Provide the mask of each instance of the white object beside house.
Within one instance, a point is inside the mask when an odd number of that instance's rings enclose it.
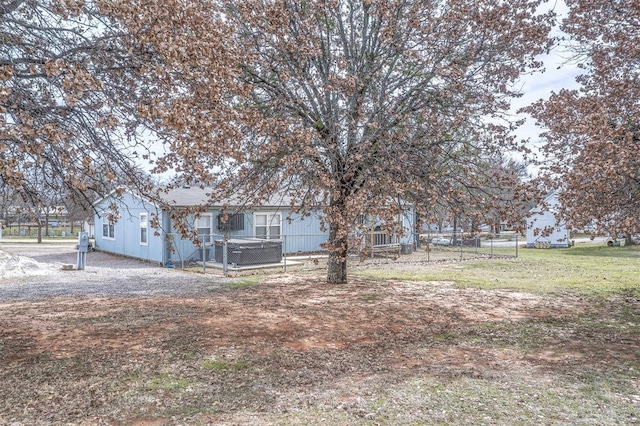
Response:
[[[564,220],[560,217],[558,208],[560,204],[557,190],[547,196],[542,203],[530,210],[527,220],[526,235],[527,247],[532,248],[566,248],[570,246],[570,233]]]

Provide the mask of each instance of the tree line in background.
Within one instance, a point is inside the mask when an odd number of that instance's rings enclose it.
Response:
[[[516,222],[547,188],[561,188],[564,214],[580,227],[589,218],[615,232],[638,232],[638,198],[637,120],[639,5],[631,1],[602,2],[567,0],[571,13],[561,24],[575,56],[585,70],[580,91],[563,91],[526,109],[546,128],[540,179],[524,182],[525,167],[509,159],[508,153],[522,148],[511,132],[518,125],[509,114],[511,99],[520,96],[518,82],[521,75],[542,70],[537,56],[566,41],[548,37],[557,19],[542,0],[484,1],[471,0],[381,1],[324,0],[304,2],[272,1],[91,1],[61,0],[36,2],[15,0],[0,2],[0,180],[37,212],[51,194],[64,194],[64,199],[88,208],[96,197],[125,186],[154,198],[152,174],[176,174],[175,182],[213,186],[212,201],[227,199],[231,194],[254,206],[279,191],[300,202],[291,208],[303,212],[322,206],[329,235],[327,282],[346,282],[347,237],[362,214],[377,215],[392,231],[394,220],[407,202],[415,205],[422,220],[430,222],[445,214],[466,220],[473,226],[498,221]],[[140,170],[140,161],[150,161],[151,175]]]

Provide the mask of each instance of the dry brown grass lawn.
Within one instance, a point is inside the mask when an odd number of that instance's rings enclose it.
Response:
[[[552,296],[501,290],[461,289],[448,282],[421,282],[357,278],[345,286],[323,285],[321,276],[300,273],[267,277],[260,283],[250,280],[224,286],[200,297],[91,298],[84,297],[0,303],[0,424],[318,424],[632,424],[639,421],[640,391],[640,300],[622,296],[606,299],[572,295]]]

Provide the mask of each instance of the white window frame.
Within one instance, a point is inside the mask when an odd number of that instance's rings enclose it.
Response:
[[[256,238],[265,239],[282,239],[282,214],[279,212],[254,212],[253,217],[253,233]],[[266,216],[266,225],[262,225],[257,225],[257,216]],[[264,227],[266,226],[265,235],[264,237],[258,235],[257,229],[260,227]],[[271,227],[278,226],[278,233],[277,237],[272,236]]]
[[[148,213],[144,212],[140,214],[140,231],[139,235],[140,239],[140,245],[144,246],[148,246],[149,240],[149,217]],[[144,241],[143,238],[143,230],[145,231],[144,234]]]
[[[194,220],[194,228],[197,230],[201,229],[205,229],[205,227],[200,227],[199,221],[204,218],[208,218],[209,222],[208,232],[202,240],[199,241],[202,243],[212,243],[213,225],[213,213],[202,213],[198,215],[200,216],[196,216]],[[198,231],[198,239],[200,239],[200,234]]]
[[[108,215],[105,213],[103,213],[102,218],[102,235],[103,239],[110,240],[115,240],[115,223],[111,222],[108,218]]]

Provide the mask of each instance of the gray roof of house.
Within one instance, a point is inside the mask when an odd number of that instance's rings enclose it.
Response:
[[[203,187],[195,186],[193,187],[184,187],[174,188],[160,194],[161,198],[168,206],[175,207],[188,207],[205,205],[211,207],[220,207],[224,206],[231,207],[239,207],[244,208],[248,207],[247,202],[236,196],[229,197],[212,203],[211,196],[214,192],[212,188],[208,187]],[[260,203],[259,207],[288,207],[291,205],[292,197],[282,194],[273,194],[266,202]]]
[[[166,204],[170,206],[183,207],[201,205],[206,205],[210,204],[210,197],[208,194],[212,193],[212,188],[188,187],[180,187],[171,189],[166,192],[160,192],[160,197]]]

